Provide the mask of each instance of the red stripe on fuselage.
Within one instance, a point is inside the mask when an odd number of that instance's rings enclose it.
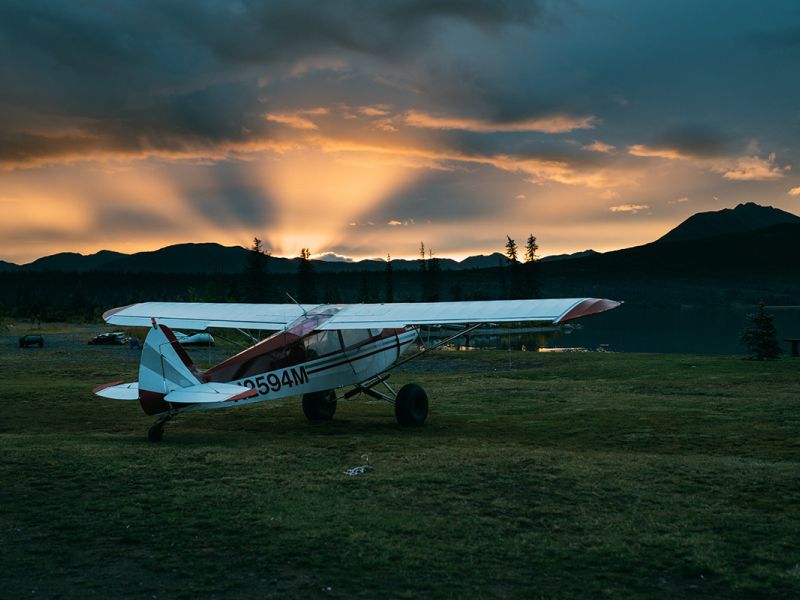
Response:
[[[315,330],[301,337],[289,332],[279,332],[249,348],[209,369],[200,378],[205,382],[220,382],[224,383],[240,380],[247,377],[303,364],[311,359],[306,353],[303,340],[320,332]],[[411,329],[408,328],[382,329],[377,336],[370,337],[344,350],[338,349],[330,354],[341,353],[346,363],[344,351],[353,351],[364,345],[384,339],[396,338],[401,334]],[[299,326],[291,329],[301,330]],[[314,359],[323,358],[315,355]]]

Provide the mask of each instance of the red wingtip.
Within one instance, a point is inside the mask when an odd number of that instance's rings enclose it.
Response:
[[[590,298],[580,302],[565,314],[562,318],[558,320],[559,323],[595,314],[616,308],[622,304],[622,302],[605,299],[598,299]]]
[[[115,314],[133,305],[134,304],[113,308],[108,310],[103,313],[102,318],[106,321]]]

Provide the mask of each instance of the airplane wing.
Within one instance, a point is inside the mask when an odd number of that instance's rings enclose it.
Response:
[[[518,322],[542,322],[559,323],[616,308],[622,303],[613,300],[588,298],[566,299],[509,300],[418,303],[364,304],[347,305],[320,326],[319,330],[374,328],[399,328],[408,325],[428,325]]]
[[[365,304],[330,305],[332,315],[315,328],[321,330],[342,329],[397,328],[413,325],[519,322],[542,322],[559,323],[616,308],[622,303],[613,300],[589,298],[572,298],[566,299],[510,300],[453,302]],[[152,317],[172,328],[203,330],[211,327],[268,330],[281,330],[306,313],[316,314],[327,305],[201,303],[147,302],[109,310],[102,317],[110,324],[132,326],[150,326]]]
[[[183,328],[195,330],[204,330],[210,327],[219,328],[273,330],[280,330],[304,314],[304,311],[310,311],[319,305],[271,304],[204,303],[163,302],[146,302],[108,310],[102,316],[107,323],[116,325],[150,327],[152,318],[157,318],[159,322],[171,328]]]

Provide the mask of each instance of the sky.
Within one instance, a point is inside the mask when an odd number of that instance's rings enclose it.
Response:
[[[275,256],[296,256],[304,246],[315,256],[414,258],[421,241],[437,256],[457,258],[503,250],[507,234],[522,244],[529,234],[536,235],[543,256],[592,249],[604,251],[652,242],[689,215],[752,201],[800,214],[800,2],[788,1],[494,0],[367,0],[267,2],[227,0],[153,1],[7,0],[0,4],[0,259],[21,263],[56,252],[143,251],[188,241],[248,246],[256,235]]]

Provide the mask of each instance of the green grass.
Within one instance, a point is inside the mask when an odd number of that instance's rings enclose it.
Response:
[[[151,420],[134,404],[92,398],[90,388],[105,381],[135,379],[136,353],[124,348],[94,348],[78,342],[22,351],[13,348],[14,338],[5,338],[0,353],[0,597],[137,598],[390,597],[661,598],[797,598],[800,591],[800,361],[751,362],[732,357],[618,354],[440,353],[412,363],[391,378],[395,385],[415,380],[425,386],[433,402],[428,423],[420,430],[400,430],[388,405],[360,399],[341,403],[334,422],[308,424],[296,400],[182,416],[167,425],[163,444],[149,444],[144,437]],[[347,478],[343,470],[368,462],[374,468],[363,475]]]

